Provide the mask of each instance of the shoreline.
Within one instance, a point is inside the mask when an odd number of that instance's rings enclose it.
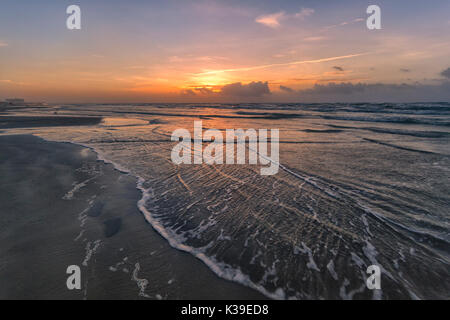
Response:
[[[14,239],[1,235],[0,251],[7,262],[0,266],[1,278],[10,279],[0,292],[0,297],[8,299],[20,298],[43,299],[134,299],[138,298],[151,299],[267,299],[255,290],[219,277],[201,261],[194,256],[171,247],[145,218],[136,205],[145,197],[137,187],[139,180],[130,174],[125,174],[90,148],[73,143],[53,142],[30,135],[2,135],[0,139],[0,144],[9,149],[9,159],[0,158],[0,170],[13,166],[12,161],[16,161],[13,150],[21,156],[42,157],[31,145],[50,155],[32,169],[40,175],[45,173],[63,181],[54,183],[64,185],[64,196],[59,188],[51,188],[52,192],[45,192],[50,181],[36,181],[34,176],[27,178],[39,183],[39,189],[29,185],[34,193],[44,193],[53,206],[40,203],[40,197],[31,196],[25,201],[18,199],[9,207],[12,212],[5,212],[9,220],[4,226],[14,234]],[[75,262],[82,268],[82,292],[68,290],[65,286],[66,277],[65,268]],[[35,218],[20,207],[40,207],[41,220],[35,225],[28,223]],[[35,281],[30,281],[25,265],[35,266],[31,272]],[[62,164],[52,158],[51,152],[57,152]],[[17,211],[21,211],[22,222],[16,222]],[[9,168],[11,175],[5,178],[12,180],[15,172]],[[14,169],[26,170],[22,163]],[[55,224],[51,230],[47,230],[47,224]],[[29,184],[26,177],[21,186]],[[50,174],[48,166],[56,168]],[[29,231],[22,234],[22,226]],[[0,202],[5,202],[6,198],[0,198]],[[215,297],[210,294],[212,287]],[[19,281],[20,286],[13,290]],[[57,192],[59,199],[54,199]],[[18,244],[22,250],[17,251]]]
[[[18,116],[4,115],[0,114],[0,129],[28,128],[45,127],[54,127],[75,126],[96,125],[101,122],[103,117],[86,117],[64,116]]]
[[[222,264],[211,257],[206,256],[201,250],[187,246],[178,241],[175,236],[171,236],[160,223],[146,208],[145,204],[148,194],[151,189],[144,189],[145,179],[139,176],[134,174],[128,169],[113,161],[107,159],[102,152],[91,146],[68,141],[69,142],[60,142],[84,147],[94,152],[97,156],[97,161],[101,161],[106,164],[110,164],[119,172],[123,174],[128,174],[133,176],[137,179],[136,188],[141,191],[142,197],[137,203],[137,207],[144,217],[146,222],[150,224],[154,231],[164,238],[171,247],[182,252],[186,252],[203,263],[215,274],[221,279],[235,283],[257,291],[268,299],[282,300],[287,297],[280,288],[274,292],[267,291],[264,287],[252,282],[249,276],[244,274],[241,270]]]
[[[170,236],[157,219],[153,217],[151,213],[146,209],[145,204],[150,189],[144,189],[145,179],[132,173],[129,169],[124,167],[117,163],[106,158],[102,152],[91,146],[69,141],[59,143],[66,143],[86,148],[97,154],[97,161],[112,165],[114,169],[123,174],[131,175],[137,179],[136,188],[141,191],[142,197],[137,203],[137,207],[144,217],[147,223],[149,223],[155,232],[165,239],[170,246],[175,249],[189,254],[203,263],[211,271],[223,280],[235,283],[257,291],[267,299],[282,300],[286,298],[284,293],[280,288],[274,292],[269,292],[263,287],[251,281],[249,276],[244,274],[241,270],[225,265],[220,266],[221,262],[215,261],[214,257],[209,257],[199,250],[185,245],[176,240],[176,237]],[[286,169],[282,166],[285,171]]]

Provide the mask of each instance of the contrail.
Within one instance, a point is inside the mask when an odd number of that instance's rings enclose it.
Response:
[[[362,56],[370,53],[359,53],[357,54],[348,55],[319,59],[313,60],[293,61],[295,62],[281,63],[271,64],[258,66],[227,69],[207,71],[205,72],[197,73],[194,75],[204,75],[222,73],[228,72],[247,71],[274,67],[291,65],[295,65],[313,63],[319,63],[338,60],[347,59]]]

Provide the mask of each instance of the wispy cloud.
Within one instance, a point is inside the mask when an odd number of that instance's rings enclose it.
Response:
[[[4,47],[8,46],[8,43],[1,41],[0,42],[0,47]]]
[[[15,85],[19,86],[26,85],[26,83],[22,82],[15,81],[7,79],[3,79],[2,81],[0,78],[0,83],[3,83],[11,85]]]
[[[135,70],[138,69],[147,69],[148,67],[149,66],[139,65],[135,65],[126,67],[124,68],[129,69]]]
[[[338,24],[332,25],[325,27],[325,30],[328,29],[339,27],[350,25],[364,21],[366,19],[361,18],[357,18],[350,21],[345,21]]]
[[[315,10],[310,8],[302,8],[300,12],[296,13],[295,16],[296,18],[303,19],[313,14],[314,14]]]
[[[310,36],[312,37],[307,37],[302,40],[305,41],[312,42],[326,40],[327,38],[323,36]]]
[[[277,28],[281,26],[281,21],[284,20],[291,18],[295,18],[303,20],[307,17],[312,15],[315,11],[314,9],[308,8],[302,8],[298,13],[291,15],[287,14],[283,11],[282,11],[275,13],[270,14],[262,15],[256,18],[255,22],[259,23],[271,28]]]
[[[221,56],[207,56],[209,55],[201,56],[188,55],[186,56],[181,56],[183,57],[177,56],[172,56],[167,59],[171,63],[183,63],[196,61],[207,62],[214,62],[226,60],[229,60],[229,58]]]
[[[204,75],[221,73],[230,72],[249,71],[268,68],[293,65],[310,64],[318,63],[327,62],[346,59],[353,58],[369,54],[370,53],[356,53],[358,54],[353,54],[341,56],[338,56],[326,58],[311,60],[294,61],[285,63],[279,63],[263,65],[249,67],[233,68],[229,69],[213,70],[198,73],[195,75]]]
[[[256,18],[255,22],[262,24],[268,27],[275,28],[281,27],[280,26],[280,21],[286,17],[285,11],[281,11],[281,12],[265,15],[260,16]]]

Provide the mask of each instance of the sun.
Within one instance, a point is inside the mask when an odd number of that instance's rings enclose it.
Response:
[[[211,87],[222,86],[227,84],[230,83],[230,79],[221,74],[204,74],[202,75],[197,75],[193,76],[191,80],[196,86]]]

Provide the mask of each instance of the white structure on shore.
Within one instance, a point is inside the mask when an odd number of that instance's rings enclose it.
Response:
[[[14,98],[12,99],[5,99],[5,103],[6,102],[10,104],[21,104],[25,103],[25,100],[24,99]]]

